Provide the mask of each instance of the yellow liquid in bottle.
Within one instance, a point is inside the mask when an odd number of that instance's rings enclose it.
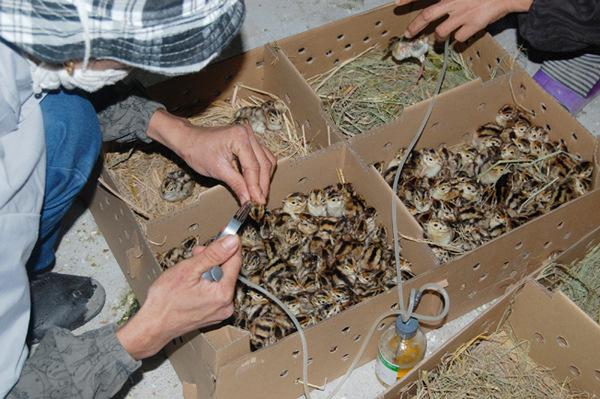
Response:
[[[394,336],[389,342],[389,346],[392,351],[398,354],[394,359],[394,363],[400,367],[397,373],[397,379],[403,378],[412,368],[412,366],[408,368],[402,368],[402,365],[410,364],[413,365],[422,359],[423,355],[423,348],[416,340],[403,340],[398,336]]]

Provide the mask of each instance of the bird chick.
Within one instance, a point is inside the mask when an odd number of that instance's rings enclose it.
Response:
[[[443,245],[447,245],[451,243],[454,237],[454,232],[452,228],[448,225],[442,221],[433,219],[425,223],[425,231],[427,236],[432,242]]]
[[[327,211],[326,200],[325,195],[322,190],[318,189],[310,191],[308,198],[307,204],[308,212],[313,216],[327,216]]]
[[[161,196],[165,201],[172,202],[178,202],[187,198],[192,194],[195,184],[190,175],[180,169],[168,173],[161,184],[160,190]]]
[[[437,176],[441,170],[443,165],[443,160],[439,154],[435,150],[431,149],[425,149],[420,152],[419,157],[417,169],[417,177],[424,177],[433,178]]]
[[[301,213],[305,212],[307,205],[307,199],[306,195],[298,192],[290,194],[284,199],[282,209],[283,212],[286,213],[296,219]]]
[[[271,100],[265,102],[259,106],[249,106],[240,108],[236,113],[234,123],[248,123],[256,134],[263,135],[269,132],[277,132],[283,130],[283,114],[286,110],[285,105],[278,101]]]
[[[326,194],[326,211],[328,216],[337,218],[343,216],[345,211],[345,202],[342,194],[337,191],[338,190],[328,190]]]
[[[390,41],[387,51],[387,54],[391,54],[394,60],[401,62],[413,58],[418,59],[420,66],[417,82],[423,75],[425,58],[430,48],[429,37],[424,37],[417,39],[408,41],[394,36]]]
[[[460,195],[459,191],[455,188],[448,182],[440,182],[434,185],[430,191],[430,195],[433,199],[444,202],[448,202],[453,200]]]
[[[517,111],[516,107],[510,104],[506,104],[499,110],[497,114],[495,119],[498,124],[504,127],[511,125],[516,119],[518,115],[518,111]]]

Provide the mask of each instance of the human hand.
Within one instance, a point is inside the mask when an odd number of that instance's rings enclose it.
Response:
[[[233,190],[243,204],[248,201],[264,204],[268,195],[270,184],[270,180],[275,168],[277,159],[269,150],[260,143],[248,125],[239,125],[209,128],[194,126],[184,119],[176,117],[163,110],[159,110],[152,116],[147,134],[151,138],[155,139],[170,148],[183,159],[186,163],[200,174],[224,181]],[[241,168],[241,173],[238,169],[238,161]]]
[[[149,289],[147,298],[140,310],[130,321],[117,331],[117,337],[127,352],[137,359],[143,359],[154,355],[171,340],[191,331],[223,321],[233,314],[233,298],[238,275],[242,264],[240,237],[230,234],[204,247],[194,247],[192,258],[183,261],[162,273]],[[221,265],[223,272],[223,278],[217,282],[211,282],[200,278],[204,272],[216,265]]]
[[[449,17],[436,28],[435,32],[440,39],[444,39],[456,30],[454,37],[457,41],[464,42],[474,34],[511,12],[527,12],[534,0],[440,0],[440,1],[422,10],[409,25],[403,36],[409,38],[414,37],[432,22],[445,16]],[[416,0],[395,0],[396,5],[406,5]]]

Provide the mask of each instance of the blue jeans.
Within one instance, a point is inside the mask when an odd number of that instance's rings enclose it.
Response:
[[[47,160],[45,188],[45,193],[41,215],[39,238],[28,262],[28,270],[34,273],[50,269],[55,263],[55,250],[58,243],[61,222],[74,200],[86,183],[98,158],[102,142],[102,137],[99,124],[95,110],[88,100],[75,93],[64,91],[58,91],[45,96],[41,103],[41,107],[44,121]]]

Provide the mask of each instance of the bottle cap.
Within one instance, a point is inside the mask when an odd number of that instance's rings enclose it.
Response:
[[[409,318],[407,321],[403,321],[402,317],[398,316],[396,323],[396,332],[401,338],[405,339],[409,339],[413,337],[416,333],[419,327],[419,323],[417,319],[413,317]]]

